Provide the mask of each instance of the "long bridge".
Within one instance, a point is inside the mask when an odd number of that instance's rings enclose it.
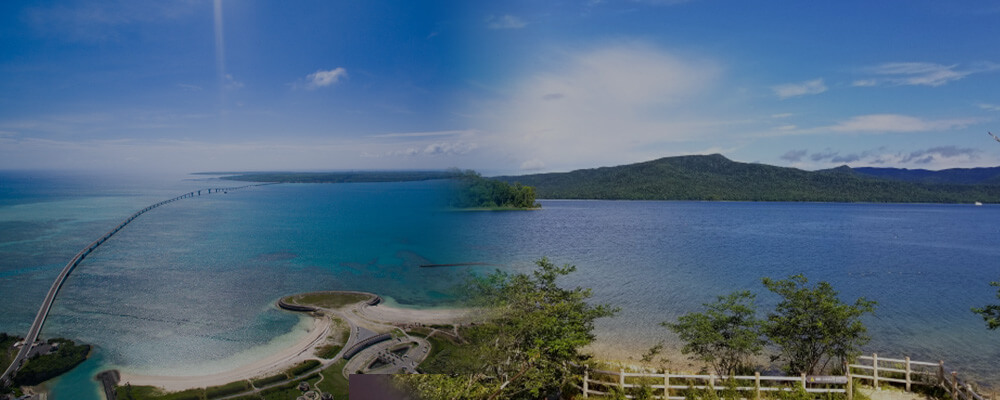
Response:
[[[199,196],[203,194],[224,193],[250,187],[267,185],[275,183],[261,183],[234,187],[201,189],[150,205],[136,212],[98,239],[88,245],[79,252],[67,263],[51,286],[17,355],[0,377],[0,387],[5,387],[11,384],[16,373],[23,365],[31,349],[37,340],[43,325],[57,294],[69,275],[88,255],[134,220],[149,211],[176,201]]]

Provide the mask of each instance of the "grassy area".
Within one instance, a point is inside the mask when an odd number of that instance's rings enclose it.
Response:
[[[325,359],[332,359],[339,353],[343,346],[339,345],[325,345],[318,348],[315,353],[316,356]]]
[[[318,388],[325,393],[329,392],[333,394],[335,399],[348,399],[348,380],[343,376],[342,372],[347,362],[346,360],[341,360],[322,371],[321,374],[324,378],[322,382],[320,382]]]
[[[355,293],[331,292],[316,292],[290,296],[283,299],[287,302],[300,305],[309,305],[327,308],[340,308],[352,304],[368,300],[371,295]]]
[[[260,378],[251,380],[253,386],[258,388],[262,387],[282,381],[288,379],[288,374],[282,373],[280,374],[274,375],[263,378]]]
[[[123,400],[204,400],[204,389],[200,388],[196,389],[191,389],[179,392],[166,393],[158,388],[151,386],[134,386],[126,384],[125,386],[116,386],[116,392],[117,398]]]
[[[287,372],[290,376],[296,376],[301,375],[317,367],[322,363],[316,360],[306,360],[289,369]]]
[[[211,399],[222,397],[239,393],[246,391],[250,389],[250,384],[246,381],[238,381],[236,382],[232,382],[226,385],[210,387],[205,389],[205,394],[206,398]]]

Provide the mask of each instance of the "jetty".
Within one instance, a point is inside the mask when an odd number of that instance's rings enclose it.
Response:
[[[25,338],[24,343],[16,356],[0,377],[0,387],[5,387],[11,384],[16,373],[23,365],[31,350],[35,345],[51,307],[60,289],[72,271],[90,254],[101,245],[123,229],[130,223],[144,214],[159,207],[184,199],[196,197],[216,193],[223,193],[257,186],[270,185],[274,182],[246,185],[236,187],[212,188],[197,190],[147,206],[131,215],[115,227],[77,253],[64,267],[51,286]]]

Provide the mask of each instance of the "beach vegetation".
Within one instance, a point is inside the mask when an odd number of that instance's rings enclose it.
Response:
[[[538,399],[559,393],[577,378],[579,368],[589,357],[581,352],[582,348],[594,340],[593,328],[595,319],[613,316],[618,310],[606,304],[590,304],[591,290],[579,287],[568,289],[559,286],[556,280],[576,270],[571,265],[557,266],[544,257],[536,262],[536,269],[528,273],[512,274],[499,270],[489,275],[473,278],[469,286],[475,303],[485,308],[486,322],[463,328],[463,337],[467,343],[457,347],[437,374],[396,376],[397,381],[425,400],[458,398],[479,399]]]
[[[837,367],[860,354],[860,347],[871,339],[861,319],[862,315],[874,313],[876,302],[859,297],[852,305],[842,302],[830,284],[822,281],[810,287],[806,277],[800,274],[781,280],[762,278],[763,285],[781,298],[774,311],[769,313],[763,325],[763,331],[778,350],[778,354],[772,356],[772,361],[784,360],[786,372],[815,374],[825,370],[833,360],[840,361],[832,366]]]
[[[993,304],[988,304],[982,307],[976,307],[972,308],[973,312],[981,316],[986,324],[988,329],[993,330],[1000,328],[1000,303]],[[995,281],[990,283],[991,286],[998,287],[996,295],[999,300],[1000,298],[1000,281]]]
[[[250,385],[246,380],[232,382],[224,385],[205,388],[205,395],[207,399],[214,399],[244,392],[251,389]]]
[[[286,380],[289,377],[284,373],[274,375],[270,376],[251,380],[254,387],[259,388],[263,387],[279,382]]]
[[[723,296],[719,296],[714,303],[704,303],[704,311],[688,313],[679,317],[676,322],[666,322],[660,323],[676,334],[684,344],[681,351],[692,359],[707,363],[719,375],[733,375],[750,364],[753,357],[761,353],[766,342],[761,336],[761,321],[757,320],[754,302],[755,295],[748,291],[740,291]]]
[[[344,347],[340,345],[329,344],[318,347],[315,353],[316,356],[325,359],[333,359],[340,351]]]
[[[499,180],[482,177],[479,173],[471,170],[466,170],[457,177],[457,187],[451,200],[451,206],[460,209],[534,209],[542,207],[536,201],[535,187],[521,185],[517,182],[509,183]]]
[[[135,386],[128,384],[115,388],[117,398],[124,400],[200,400],[204,399],[204,389],[200,388],[194,389],[190,389],[178,392],[165,392],[159,388],[151,386]]]
[[[301,375],[307,372],[312,370],[321,365],[320,361],[313,359],[300,362],[288,370],[287,373],[290,377]]]

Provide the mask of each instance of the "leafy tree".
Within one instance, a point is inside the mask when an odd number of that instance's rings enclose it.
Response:
[[[995,330],[1000,327],[1000,304],[989,304],[980,308],[972,308],[973,312],[981,315],[990,330]],[[1000,281],[995,281],[990,283],[991,286],[1000,287]],[[1000,299],[1000,289],[997,290],[997,298]]]
[[[717,375],[732,375],[742,367],[749,365],[751,357],[761,353],[765,341],[761,338],[760,323],[755,316],[754,295],[748,291],[741,291],[718,297],[717,302],[704,304],[706,310],[702,312],[692,312],[679,317],[676,323],[664,322],[660,324],[677,334],[685,344],[682,349],[682,353],[691,354],[690,358],[709,363]]]
[[[859,354],[859,348],[870,340],[866,328],[859,318],[867,313],[874,313],[875,302],[860,298],[852,305],[841,302],[832,286],[826,282],[820,282],[811,287],[807,286],[808,280],[800,273],[782,281],[763,278],[763,284],[771,291],[779,295],[782,299],[764,323],[764,331],[772,343],[779,348],[780,353],[771,360],[783,359],[788,362],[787,369],[793,373],[816,373],[825,369],[831,360],[838,359],[843,362]]]
[[[586,300],[591,297],[591,290],[582,288],[564,289],[556,284],[556,279],[575,271],[575,267],[567,265],[560,267],[543,258],[535,263],[539,267],[530,274],[509,274],[499,270],[485,277],[474,278],[470,285],[476,296],[476,303],[487,307],[488,321],[464,330],[463,335],[469,343],[456,349],[446,372],[427,379],[427,375],[400,376],[396,378],[424,399],[536,399],[557,392],[578,375],[574,364],[583,363],[588,357],[579,350],[594,340],[593,323],[597,318],[612,316],[617,310],[605,305],[591,305]]]

